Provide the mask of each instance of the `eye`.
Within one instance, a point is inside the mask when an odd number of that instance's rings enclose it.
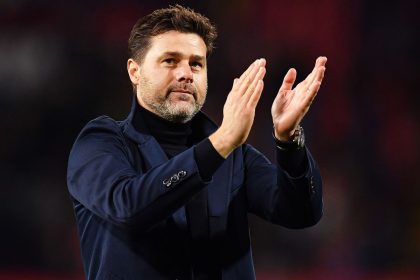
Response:
[[[198,70],[202,68],[203,67],[202,63],[198,62],[199,61],[195,61],[191,63],[190,62],[190,66],[194,69]]]
[[[174,65],[176,64],[176,60],[173,58],[167,58],[163,60],[163,64],[164,63],[168,65]]]

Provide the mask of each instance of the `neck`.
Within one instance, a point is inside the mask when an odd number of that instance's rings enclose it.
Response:
[[[191,134],[191,122],[182,123],[178,123],[172,122],[163,118],[159,116],[153,112],[138,104],[135,111],[133,124],[136,129],[140,130],[140,126],[146,126],[149,131],[156,139],[161,145],[168,144],[188,146],[188,139]]]

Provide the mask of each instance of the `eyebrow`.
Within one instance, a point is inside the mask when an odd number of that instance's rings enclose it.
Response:
[[[162,58],[166,56],[183,57],[184,55],[183,53],[174,51],[176,52],[166,52],[161,55],[160,58]],[[194,60],[199,61],[205,61],[205,57],[203,56],[197,55],[193,55],[190,57]]]

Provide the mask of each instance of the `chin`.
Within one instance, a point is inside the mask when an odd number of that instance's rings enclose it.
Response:
[[[178,100],[170,103],[168,107],[170,111],[175,112],[173,113],[177,112],[187,114],[190,112],[194,112],[195,108],[196,107],[194,102],[190,101],[182,101]]]
[[[193,110],[179,109],[178,107],[178,110],[174,110],[172,111],[172,115],[176,118],[184,119],[184,118],[188,120],[192,119],[196,112]]]
[[[171,120],[178,123],[184,123],[190,121],[195,115],[198,111],[196,107],[192,104],[179,104],[179,102],[176,103],[178,104],[174,104],[168,108],[171,116]],[[187,102],[182,102],[185,103]]]

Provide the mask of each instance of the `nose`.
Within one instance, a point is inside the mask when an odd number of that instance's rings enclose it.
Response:
[[[189,64],[189,62],[181,62],[183,63],[178,63],[178,67],[176,69],[175,73],[175,77],[178,82],[188,82],[192,83],[193,81],[193,73]]]

